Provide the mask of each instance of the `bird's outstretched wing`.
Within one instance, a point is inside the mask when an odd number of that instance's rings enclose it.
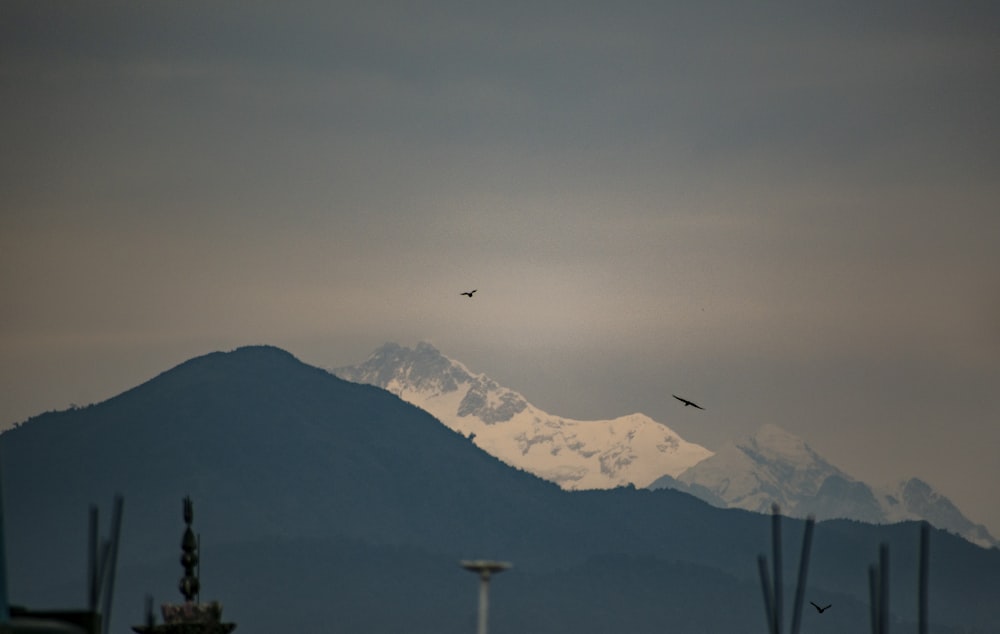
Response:
[[[686,406],[692,406],[698,409],[704,410],[705,408],[701,407],[701,406],[694,402],[678,396],[676,395],[671,395],[676,399],[682,402]]]

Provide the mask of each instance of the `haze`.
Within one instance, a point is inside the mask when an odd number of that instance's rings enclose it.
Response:
[[[257,342],[281,346],[308,363],[330,368],[359,362],[384,341],[430,341],[447,355],[498,380],[549,412],[585,420],[642,411],[710,449],[768,422],[785,427],[849,473],[874,483],[921,476],[1000,536],[1000,510],[991,487],[1000,477],[1000,217],[999,213],[1000,7],[994,3],[919,2],[835,7],[797,3],[509,3],[489,7],[456,2],[411,3],[59,3],[12,1],[0,12],[0,292],[0,373],[4,388],[0,425],[8,426],[40,412],[103,400],[195,355]],[[704,413],[678,407],[674,392],[706,406]]]

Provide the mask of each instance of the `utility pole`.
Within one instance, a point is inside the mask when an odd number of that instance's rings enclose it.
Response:
[[[491,576],[513,567],[509,562],[482,560],[461,560],[460,565],[465,569],[478,574],[480,579],[479,605],[477,634],[487,634],[488,604],[488,593]]]

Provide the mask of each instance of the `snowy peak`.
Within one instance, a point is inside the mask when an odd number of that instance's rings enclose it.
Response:
[[[432,345],[421,341],[412,349],[391,342],[379,347],[363,364],[338,369],[334,373],[347,380],[374,385],[390,391],[411,402],[442,399],[450,401],[461,392],[454,414],[460,417],[475,417],[487,424],[507,421],[527,407],[527,401],[517,393],[503,387],[485,375],[472,373],[462,364],[446,357]]]
[[[817,494],[826,479],[833,476],[849,481],[853,479],[825,460],[800,438],[773,424],[765,424],[744,440],[737,442],[736,446],[767,478],[788,499],[785,503],[791,502],[795,496],[789,495],[793,491],[799,496]]]
[[[421,342],[412,349],[392,343],[382,345],[362,364],[335,370],[335,374],[347,380],[376,385],[429,412],[450,428],[472,438],[476,445],[510,465],[526,470],[568,489],[610,488],[627,485],[645,487],[664,474],[676,475],[712,454],[708,449],[684,440],[668,427],[638,412],[610,420],[580,421],[552,415],[533,406],[521,395],[445,356],[429,343]]]
[[[800,438],[773,424],[766,424],[744,439],[736,443],[737,447],[745,453],[759,461],[778,461],[783,463],[800,465],[826,463]]]
[[[847,518],[873,523],[895,522],[909,520],[927,520],[933,525],[953,532],[978,545],[990,547],[998,544],[983,526],[974,524],[964,516],[952,502],[918,478],[907,480],[892,488],[876,490],[864,482],[858,481],[825,460],[801,439],[774,425],[768,424],[742,440],[725,445],[714,455],[684,471],[673,481],[665,478],[653,483],[652,488],[669,487],[684,490],[718,506],[733,507],[767,513],[777,503],[785,514],[800,517],[812,515],[819,519]]]
[[[878,492],[887,521],[899,521],[921,519],[926,520],[936,527],[944,528],[963,537],[968,540],[983,547],[994,547],[1000,544],[984,526],[972,522],[946,497],[918,478],[910,478],[891,488],[883,489]]]
[[[778,504],[784,512],[792,514],[813,513],[822,519],[826,517],[855,517],[853,513],[837,516],[832,509],[827,514],[825,505],[832,503],[844,506],[843,496],[853,491],[855,480],[823,458],[800,438],[773,424],[765,424],[747,437],[725,445],[713,456],[687,470],[677,478],[680,482],[696,490],[709,491],[728,506],[759,512],[769,513],[773,504]],[[858,482],[867,493],[867,497],[875,499],[867,485]],[[880,516],[868,519],[880,520]]]
[[[769,512],[771,505],[777,503],[784,509],[794,509],[800,497],[816,495],[825,480],[834,475],[849,482],[848,476],[822,458],[801,439],[774,425],[766,424],[745,439],[725,445],[713,456],[683,472],[678,479],[688,485],[696,485],[712,492],[726,501],[726,505],[761,512]]]
[[[430,344],[423,341],[411,349],[392,342],[383,345],[361,364],[333,370],[342,379],[379,386],[430,413],[448,427],[470,438],[477,446],[508,464],[527,471],[567,489],[596,489],[630,485],[654,488],[668,487],[686,491],[714,505],[767,513],[776,502],[787,515],[820,519],[847,518],[873,523],[926,519],[936,527],[951,531],[980,546],[991,547],[998,543],[983,526],[972,523],[948,499],[917,478],[877,490],[832,465],[800,438],[775,425],[767,423],[745,438],[727,444],[714,453],[681,437],[669,427],[638,412],[609,420],[580,421],[551,415],[530,404],[523,396],[447,357]]]

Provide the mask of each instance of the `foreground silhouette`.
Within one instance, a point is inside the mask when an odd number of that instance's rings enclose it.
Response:
[[[832,604],[828,604],[827,606],[823,607],[821,607],[815,603],[810,601],[810,604],[820,613],[822,613],[826,610],[831,607]]]
[[[463,292],[459,294],[462,295],[470,297],[468,298],[473,298],[473,294],[477,292],[477,288],[467,292]]]
[[[685,407],[690,406],[703,410],[706,409],[697,404],[689,400],[680,397],[675,395],[671,395],[676,399],[684,403]]]

